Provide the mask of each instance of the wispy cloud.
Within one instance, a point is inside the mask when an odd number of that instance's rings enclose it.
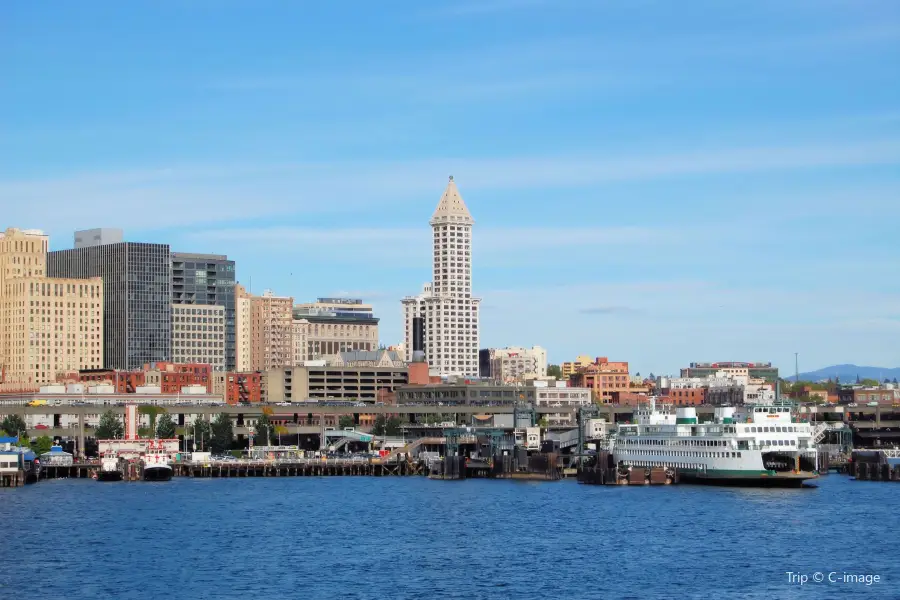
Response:
[[[895,344],[898,323],[889,321],[900,301],[900,293],[876,293],[861,295],[851,288],[844,290],[826,283],[795,290],[771,283],[744,283],[738,286],[707,280],[671,279],[559,286],[544,288],[527,287],[499,290],[478,290],[485,302],[506,307],[485,320],[482,336],[485,345],[502,342],[543,345],[550,348],[572,348],[573,356],[552,356],[551,361],[570,360],[578,352],[628,359],[636,370],[677,372],[677,368],[695,360],[754,360],[793,361],[793,352],[800,352],[806,364],[823,365],[857,356],[859,360],[900,364]],[[591,298],[603,298],[610,303],[596,307],[599,315],[617,315],[622,307],[641,313],[638,326],[633,319],[587,319],[582,308]],[[536,314],[553,314],[553,319],[531,319],[526,340],[508,339],[520,328],[518,324]],[[841,339],[840,349],[835,351],[835,339]]]
[[[623,315],[640,313],[640,311],[626,306],[599,306],[597,307],[592,307],[580,309],[579,313],[586,315]]]
[[[268,252],[278,248],[284,255],[294,251],[306,256],[320,253],[332,262],[358,264],[361,256],[377,255],[380,260],[388,260],[393,263],[427,265],[429,258],[428,248],[431,241],[431,234],[427,227],[393,228],[322,228],[300,227],[263,227],[239,229],[214,229],[185,233],[181,239],[188,246],[204,247],[226,244],[238,251]],[[633,248],[664,245],[670,249],[680,241],[693,239],[684,235],[685,230],[665,227],[582,227],[479,227],[473,243],[473,254],[481,267],[536,264],[546,260],[555,261],[558,252],[570,251],[589,252],[596,249]]]
[[[466,191],[576,189],[607,183],[675,179],[684,177],[794,171],[900,164],[900,139],[874,139],[853,142],[836,141],[787,146],[728,147],[678,151],[668,154],[624,156],[615,155],[429,159],[424,161],[199,165],[102,173],[87,173],[53,179],[0,181],[0,195],[4,200],[6,221],[23,225],[43,222],[43,228],[92,226],[94,217],[82,209],[89,204],[95,213],[121,214],[139,210],[143,218],[132,225],[134,229],[246,221],[247,207],[252,205],[255,218],[341,211],[400,205],[435,196],[436,182],[443,182],[449,172],[455,174]],[[283,235],[317,235],[313,232],[286,230]]]

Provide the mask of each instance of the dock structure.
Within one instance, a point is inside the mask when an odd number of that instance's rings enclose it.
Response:
[[[26,475],[25,471],[21,469],[0,472],[0,488],[21,487],[25,485],[26,481]]]
[[[671,485],[679,482],[679,475],[677,469],[661,467],[634,467],[627,469],[618,467],[612,455],[607,451],[601,451],[579,466],[577,477],[579,483],[594,485]]]
[[[864,481],[887,481],[900,482],[900,449],[860,449],[853,451],[850,462],[850,474],[855,480]]]
[[[212,478],[235,477],[266,477],[369,476],[402,476],[425,475],[425,469],[423,463],[408,461],[397,461],[391,462],[374,460],[368,461],[355,461],[351,459],[296,459],[280,461],[220,461],[205,463],[179,463],[173,466],[176,475],[186,477],[203,477]]]

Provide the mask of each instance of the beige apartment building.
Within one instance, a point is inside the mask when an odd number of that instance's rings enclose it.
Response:
[[[103,368],[103,287],[101,278],[80,279],[45,277],[49,239],[41,231],[10,229],[0,234],[0,368],[3,378],[0,382],[7,389],[35,386],[56,381],[57,374],[74,370]]]
[[[293,362],[292,321],[293,298],[275,296],[272,291],[266,290],[262,296],[250,296],[251,312],[251,358],[250,371],[264,371],[280,367],[290,366]]]
[[[374,317],[372,306],[359,299],[320,298],[314,303],[299,304],[294,307],[292,327],[293,341],[293,365],[302,365],[305,361],[318,360],[343,352],[376,350],[378,346],[378,318]]]
[[[241,284],[235,284],[235,340],[236,362],[235,368],[237,372],[247,372],[251,371],[252,355],[252,330],[251,326],[252,318],[252,307],[251,296]]]
[[[561,376],[563,379],[567,379],[581,369],[585,368],[594,362],[592,357],[585,355],[579,355],[574,362],[563,362],[561,366]]]

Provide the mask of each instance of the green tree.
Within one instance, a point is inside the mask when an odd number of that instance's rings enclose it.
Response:
[[[233,439],[233,424],[229,415],[224,413],[219,413],[211,424],[210,449],[213,453],[220,454],[231,449]]]
[[[150,416],[149,417],[149,423],[150,431],[153,432],[157,431],[157,416],[167,412],[164,407],[153,405],[142,405],[138,407],[139,414]]]
[[[877,379],[865,378],[860,383],[865,386],[868,387],[878,387],[880,384]]]
[[[355,427],[354,417],[350,415],[344,415],[339,418],[339,427],[342,429],[353,427]]]
[[[53,444],[52,439],[48,436],[41,436],[36,438],[35,438],[29,442],[29,446],[35,454],[40,455],[44,453],[49,452]]]
[[[554,377],[558,379],[562,378],[562,373],[560,365],[549,365],[547,369],[547,375],[550,377]]]
[[[8,436],[14,437],[21,434],[25,437],[27,426],[23,418],[18,415],[7,415],[0,423],[0,429]]]
[[[542,428],[546,428],[548,427],[549,423],[546,417],[542,417],[538,422],[538,426]]]
[[[384,436],[386,435],[393,436],[401,434],[401,427],[402,423],[399,418],[395,417],[388,418],[384,415],[378,415],[373,423],[372,434],[378,436]]]
[[[194,449],[203,450],[209,445],[211,436],[211,429],[209,421],[198,415],[194,420],[192,425],[186,429],[186,435],[189,433],[194,442]]]
[[[98,426],[95,432],[97,439],[103,440],[124,438],[124,425],[116,413],[112,410],[107,410],[100,418]]]
[[[160,439],[172,439],[176,437],[176,424],[169,413],[164,413],[158,420],[156,431],[156,437]]]
[[[257,421],[255,426],[254,445],[261,446],[269,446],[273,437],[275,427],[271,422],[267,414],[263,413]]]
[[[385,435],[392,436],[398,436],[402,434],[402,422],[400,418],[395,416],[391,416],[393,417],[388,418],[385,425]]]

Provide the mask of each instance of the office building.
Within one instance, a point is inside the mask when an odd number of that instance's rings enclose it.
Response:
[[[234,370],[236,366],[236,308],[235,285],[235,263],[224,255],[185,253],[173,252],[172,256],[172,304],[180,305],[222,306],[224,318],[224,368],[219,370]]]
[[[119,243],[123,242],[123,230],[114,228],[96,228],[96,229],[76,231],[74,238],[74,248],[78,249],[82,248]]]
[[[294,307],[292,327],[293,341],[293,365],[299,365],[308,360],[316,360],[335,355],[342,352],[357,351],[370,351],[378,349],[378,318],[374,317],[371,305],[365,304],[359,299],[319,298],[315,303],[299,304]]]
[[[216,371],[226,371],[226,321],[224,306],[212,305],[172,304],[172,347],[173,363],[184,363],[206,364]]]
[[[48,274],[55,278],[78,278],[101,277],[103,281],[104,320],[104,363],[105,368],[131,370],[137,369],[147,362],[171,361],[171,262],[169,246],[165,244],[119,242],[109,244],[91,245],[73,249],[50,252],[48,256]]]
[[[0,377],[4,389],[26,389],[31,386],[55,382],[58,374],[65,371],[100,367],[103,363],[103,287],[100,278],[50,278],[46,276],[49,239],[41,231],[9,229],[0,234]]]
[[[447,186],[431,219],[433,268],[432,281],[424,287],[422,294],[405,298],[402,302],[404,312],[406,360],[411,362],[413,323],[414,317],[423,317],[425,325],[425,347],[426,361],[434,374],[443,376],[460,375],[467,377],[479,377],[479,310],[480,300],[472,296],[472,229],[474,222],[451,176]]]

